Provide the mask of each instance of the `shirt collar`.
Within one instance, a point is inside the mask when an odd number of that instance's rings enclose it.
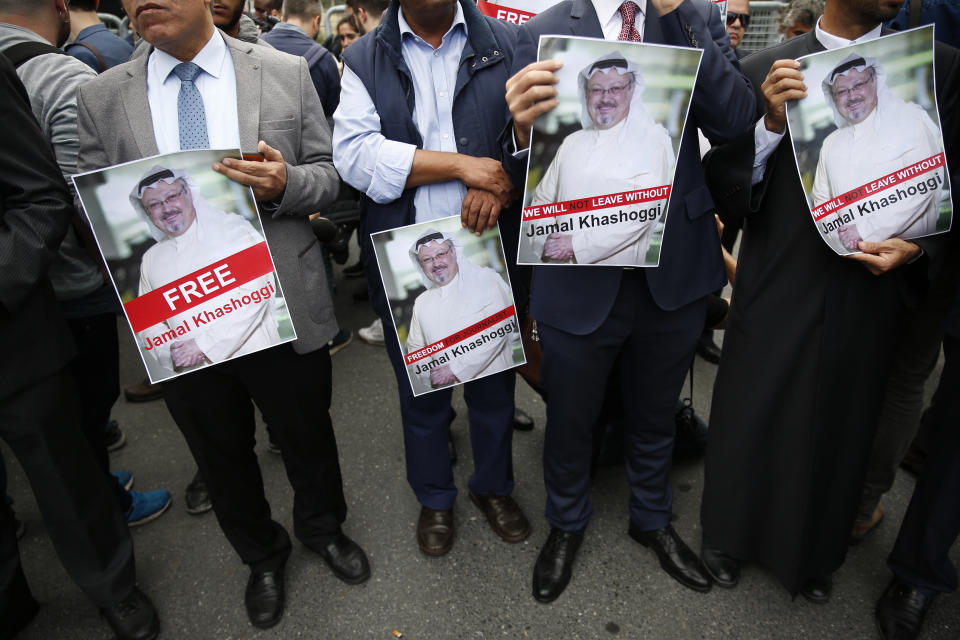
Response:
[[[96,32],[107,31],[107,28],[102,24],[88,26],[81,30],[77,35],[75,41],[81,40],[83,38],[87,37]]]
[[[449,34],[450,35],[458,25],[461,25],[465,34],[467,30],[464,15],[460,2],[456,2],[455,16],[449,30],[444,34],[443,38],[444,42]],[[401,36],[401,41],[408,33],[410,37],[419,38],[413,31],[405,19],[401,7],[398,11],[399,28]]]
[[[821,28],[822,16],[817,22],[815,29],[815,35],[817,40],[828,50],[836,49],[853,44],[869,41],[880,37],[881,33],[882,25],[878,24],[875,28],[855,39],[851,40],[831,34]]]
[[[623,3],[623,0],[592,0],[599,21],[601,25],[608,24],[611,19],[619,12],[620,7]],[[647,6],[647,0],[632,0],[639,8],[639,13],[637,19],[644,19]],[[639,25],[635,25],[638,30],[642,32]]]
[[[223,67],[226,57],[229,53],[225,42],[219,30],[215,28],[213,34],[208,42],[191,61],[196,64],[205,72],[216,78],[221,78]],[[153,52],[157,72],[164,82],[168,79],[173,70],[181,61],[167,53],[155,48]]]
[[[296,25],[290,23],[284,22],[279,22],[273,26],[272,30],[277,31],[292,31],[303,35],[309,37],[305,31],[300,27]]]

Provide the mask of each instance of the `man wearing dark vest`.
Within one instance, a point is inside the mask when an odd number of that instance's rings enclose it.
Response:
[[[307,61],[312,79],[322,103],[325,116],[331,117],[339,103],[340,81],[337,63],[332,54],[316,42],[324,9],[318,0],[286,0],[283,5],[283,18],[270,30],[262,35],[263,40],[283,52],[304,57]]]
[[[473,231],[492,225],[511,198],[512,184],[501,164],[498,135],[507,123],[504,84],[509,76],[516,31],[514,26],[481,16],[472,0],[442,0],[428,7],[419,0],[393,0],[378,27],[345,50],[341,102],[334,116],[334,163],[345,180],[363,193],[360,241],[367,245],[366,264],[371,302],[386,327],[393,325],[368,234],[458,214]],[[396,336],[387,336],[387,349],[397,377],[405,441],[407,477],[422,507],[416,533],[420,550],[429,555],[445,555],[453,544],[453,505],[456,495],[448,448],[452,388],[413,397]],[[512,450],[515,375],[511,370],[466,383],[463,391],[469,411],[475,470],[469,484],[471,498],[484,513],[495,533],[508,542],[518,542],[529,536],[529,523],[510,495],[513,489]],[[513,206],[499,218],[508,263],[515,257],[520,212]]]
[[[699,156],[697,127],[713,142],[728,140],[750,127],[756,100],[739,67],[716,8],[702,0],[565,0],[520,26],[515,69],[520,70],[507,84],[507,101],[515,121],[507,147],[526,150],[534,118],[555,107],[557,61],[535,62],[539,35],[557,34],[703,48],[703,55],[678,156],[659,267],[629,270],[619,267],[535,266],[530,314],[537,320],[543,349],[542,378],[548,399],[544,459],[549,535],[533,570],[533,596],[544,603],[558,598],[570,580],[574,559],[592,513],[589,493],[593,425],[599,416],[610,374],[618,366],[624,393],[626,467],[631,488],[629,536],[655,551],[664,570],[683,585],[700,592],[712,585],[700,562],[672,528],[672,492],[668,478],[674,441],[676,401],[704,324],[707,294],[722,287],[726,282],[713,214],[714,206],[704,180]],[[512,171],[522,172],[524,153],[510,155]]]

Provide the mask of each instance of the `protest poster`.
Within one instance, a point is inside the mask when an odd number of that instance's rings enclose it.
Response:
[[[561,1],[558,0],[478,0],[477,5],[481,13],[487,16],[519,25],[523,24],[531,18]]]
[[[296,338],[251,190],[212,170],[212,163],[227,157],[241,158],[237,150],[190,150],[152,157],[73,176],[73,181],[137,345],[151,382],[159,382],[214,364],[290,341]]]
[[[949,179],[934,86],[932,25],[887,36],[851,46],[810,55],[799,59],[808,94],[804,99],[787,103],[787,118],[794,154],[813,221],[824,242],[839,255],[858,253],[860,241],[878,242],[892,238],[914,239],[948,231],[953,223]]]
[[[415,396],[488,376],[525,363],[515,307],[498,226],[476,235],[461,226],[461,219],[458,215],[370,234],[392,317],[394,330],[404,358],[411,387]]]
[[[559,59],[564,65],[557,73],[558,106],[536,120],[531,135],[518,256],[519,264],[657,266],[676,164],[677,155],[702,54],[699,49],[565,36],[540,36],[538,60]]]

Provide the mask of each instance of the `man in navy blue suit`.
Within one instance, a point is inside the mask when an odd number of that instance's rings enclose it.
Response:
[[[530,312],[538,322],[543,347],[542,376],[548,399],[544,462],[547,502],[546,516],[552,530],[534,566],[533,595],[545,603],[557,598],[570,580],[574,558],[592,513],[589,497],[592,427],[600,412],[608,378],[617,365],[625,399],[625,458],[631,490],[629,536],[656,552],[664,571],[692,590],[707,591],[712,585],[700,562],[671,527],[672,492],[668,477],[675,432],[674,415],[676,400],[705,322],[706,296],[726,284],[713,212],[714,207],[701,170],[696,131],[699,127],[713,143],[729,140],[752,125],[755,99],[749,82],[743,77],[716,8],[702,0],[565,0],[521,26],[514,69],[521,69],[507,82],[507,100],[515,124],[505,144],[514,151],[514,184],[522,184],[522,166],[533,120],[556,106],[556,61],[534,62],[539,35],[554,34],[649,42],[701,48],[704,52],[681,145],[659,267],[650,270],[612,267],[536,266]]]

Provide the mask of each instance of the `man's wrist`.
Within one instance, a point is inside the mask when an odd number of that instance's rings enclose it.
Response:
[[[783,134],[785,130],[785,126],[781,125],[779,126],[771,120],[769,114],[764,116],[764,125],[767,130],[772,133],[778,134]]]
[[[520,126],[515,122],[513,127],[515,147],[517,152],[527,149],[529,145],[530,132],[521,130]]]

